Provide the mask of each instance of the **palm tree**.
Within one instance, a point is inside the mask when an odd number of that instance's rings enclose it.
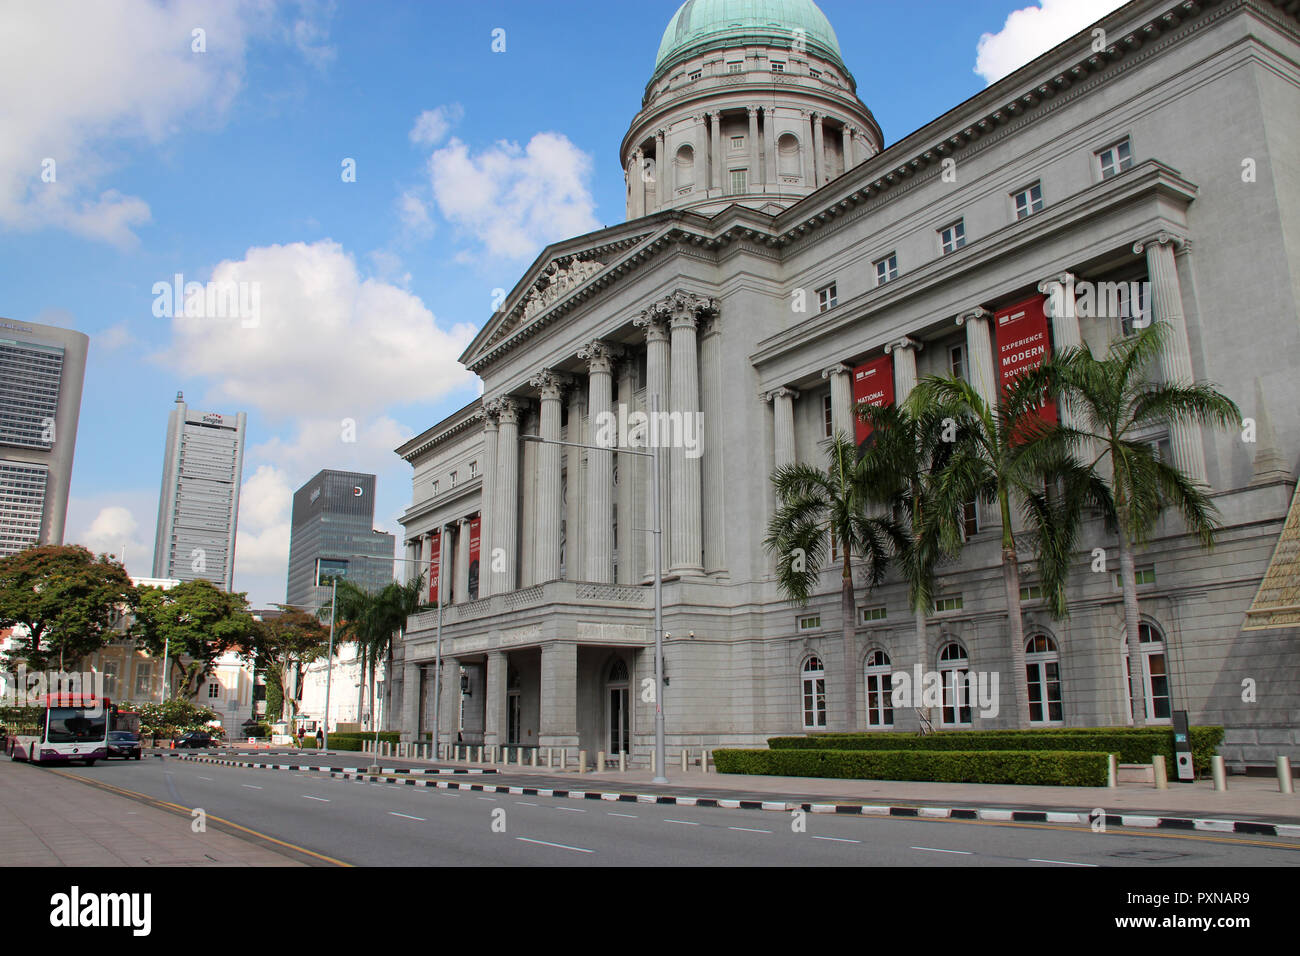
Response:
[[[1145,697],[1138,655],[1140,621],[1135,578],[1135,550],[1145,544],[1162,513],[1172,506],[1205,549],[1213,548],[1215,531],[1220,527],[1219,514],[1203,485],[1197,484],[1140,437],[1158,428],[1183,423],[1226,428],[1242,425],[1239,407],[1212,385],[1180,382],[1152,383],[1146,375],[1170,334],[1169,323],[1156,322],[1131,337],[1115,340],[1104,358],[1096,358],[1086,345],[1058,355],[1043,368],[1046,380],[1061,394],[1076,424],[1064,434],[1069,443],[1090,455],[1085,466],[1104,476],[1114,497],[1114,528],[1118,538],[1126,636],[1130,655],[1130,691],[1134,723],[1145,721]]]
[[[1020,566],[1017,537],[1012,519],[1014,507],[1018,508],[1032,551],[1037,555],[1039,575],[1050,612],[1059,618],[1068,612],[1064,589],[1085,509],[1109,510],[1109,498],[1103,485],[1084,467],[1070,458],[1059,426],[1044,422],[1037,413],[1043,397],[1043,382],[1040,374],[1029,372],[1018,376],[1003,392],[998,405],[991,405],[970,383],[955,377],[929,377],[916,386],[907,402],[916,410],[932,406],[948,410],[953,417],[951,433],[954,447],[941,475],[939,499],[951,503],[980,499],[997,505],[1001,523],[1001,558],[1019,726],[1028,727],[1029,708],[1020,589]]]
[[[854,650],[856,611],[851,563],[854,555],[865,562],[868,581],[872,587],[883,579],[890,553],[905,544],[891,520],[868,516],[868,507],[877,497],[868,483],[868,468],[857,456],[855,446],[841,433],[834,436],[828,449],[826,470],[805,463],[777,467],[772,476],[780,503],[768,526],[764,547],[777,555],[777,581],[789,599],[804,606],[819,583],[820,572],[831,548],[838,545],[838,558],[841,564],[841,596],[845,711],[846,731],[856,727],[856,657]]]

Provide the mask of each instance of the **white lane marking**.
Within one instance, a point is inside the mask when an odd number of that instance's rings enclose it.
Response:
[[[678,820],[674,819],[665,819],[664,822],[673,823],[692,826],[698,826],[699,824],[694,822]]]
[[[516,839],[525,842],[585,853],[594,853],[594,850],[539,840],[521,837],[516,837]]]
[[[264,787],[253,785],[244,784],[240,786],[245,788],[261,790]]]
[[[826,836],[815,836],[812,838],[821,840],[837,842],[853,843],[857,844],[862,841],[843,838],[838,838]]]
[[[301,795],[305,798],[321,802],[331,802],[329,799],[325,798],[318,797],[311,795]]]
[[[558,807],[554,808],[561,811],[570,812],[586,812],[586,810],[579,808],[562,807]]]
[[[772,831],[764,829],[751,828],[745,827],[729,826],[728,829],[732,830],[750,832],[770,834]]]
[[[204,776],[198,776],[198,780],[199,779],[211,782],[213,778],[208,777]]]
[[[917,846],[912,846],[911,849],[923,851],[945,853],[961,855],[973,855],[973,851],[963,851],[947,849],[927,847]]]
[[[394,811],[389,811],[389,814],[392,815],[405,818],[422,822],[428,822],[423,818],[414,816]]]
[[[535,807],[539,806],[538,804],[524,801],[515,801],[516,804],[521,805]]]
[[[1037,862],[1061,865],[1091,867],[1095,867],[1100,865],[1095,864],[1066,861],[1052,860],[1031,858],[1028,862]]]
[[[493,802],[497,802],[497,798],[484,796],[479,796],[478,799]]]
[[[639,816],[631,814],[616,812],[607,812],[607,815],[636,819]]]

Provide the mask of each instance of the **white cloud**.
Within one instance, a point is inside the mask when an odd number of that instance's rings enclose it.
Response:
[[[127,321],[123,320],[96,333],[93,337],[94,346],[96,350],[115,351],[136,343],[136,339],[131,332]]]
[[[398,210],[403,226],[407,232],[417,236],[426,237],[432,234],[434,230],[434,225],[429,215],[426,205],[414,191],[408,190],[402,194],[398,201]]]
[[[1010,12],[1000,32],[982,34],[978,42],[975,72],[991,84],[1004,77],[1123,5],[1126,0],[1039,0],[1039,4]]]
[[[434,146],[441,142],[449,132],[463,117],[463,108],[458,104],[450,104],[423,111],[417,118],[408,135],[412,143],[428,146]]]
[[[124,545],[135,539],[139,524],[127,508],[120,506],[109,506],[100,510],[88,528],[80,537],[80,542],[95,553],[112,553],[120,556]]]
[[[236,583],[236,590],[249,590],[248,578],[268,577],[278,582],[279,589],[272,589],[272,594],[282,594],[288,564],[292,488],[285,472],[270,465],[260,465],[251,476],[245,477],[241,485],[236,543],[235,569],[240,581]]]
[[[532,255],[548,242],[600,228],[594,214],[595,204],[589,188],[593,160],[562,135],[550,132],[535,133],[525,148],[503,140],[476,155],[456,137],[429,158],[429,172],[435,201],[442,216],[476,239],[488,255],[519,259]]]
[[[361,420],[393,405],[433,401],[469,383],[471,376],[457,360],[477,330],[469,322],[443,328],[418,297],[399,287],[360,274],[352,257],[331,240],[250,248],[242,260],[221,262],[213,271],[211,281],[245,283],[259,294],[259,322],[251,329],[238,319],[174,317],[170,346],[154,358],[182,378],[205,377],[213,383],[207,400],[230,408],[255,411],[271,421],[302,419],[333,420],[336,431],[342,418]]]

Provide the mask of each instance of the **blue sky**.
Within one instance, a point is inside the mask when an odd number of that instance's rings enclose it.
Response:
[[[290,493],[323,466],[378,474],[377,526],[401,535],[395,519],[411,500],[410,469],[391,449],[478,395],[478,384],[455,360],[490,314],[493,289],[510,287],[546,243],[624,220],[624,186],[616,149],[639,103],[676,0],[481,0],[477,2],[199,2],[15,0],[0,12],[0,316],[78,329],[92,336],[65,539],[124,556],[131,574],[149,575],[167,414],[179,389],[193,408],[250,415],[234,582],[258,607],[284,600]],[[919,3],[898,0],[822,0],[859,90],[891,144],[1115,7],[1115,0],[965,0]],[[155,316],[153,286],[178,274],[191,281],[234,279],[261,289],[257,325],[234,319]],[[356,182],[343,182],[341,163],[355,159]],[[505,52],[492,52],[492,32],[505,30]],[[355,421],[355,441],[346,441],[342,420]],[[53,158],[54,182],[41,179]]]

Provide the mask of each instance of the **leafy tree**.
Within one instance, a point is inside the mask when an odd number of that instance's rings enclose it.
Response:
[[[1039,575],[1051,614],[1064,617],[1069,611],[1064,594],[1070,562],[1086,510],[1092,507],[1106,513],[1111,505],[1107,490],[1087,468],[1070,458],[1059,425],[1044,423],[1037,413],[1044,396],[1043,378],[1036,370],[1019,375],[1003,392],[997,405],[990,405],[970,383],[955,377],[930,376],[917,385],[908,400],[915,410],[929,406],[949,409],[955,417],[954,449],[942,472],[942,499],[950,503],[978,499],[997,505],[1000,519],[1002,567],[1019,726],[1028,727],[1029,708],[1020,586],[1019,542],[1013,522],[1013,509],[1018,509],[1030,547],[1037,556]]]
[[[247,646],[255,633],[255,623],[246,610],[247,602],[244,594],[224,592],[209,581],[200,579],[179,584],[167,590],[149,587],[141,588],[138,608],[130,632],[139,645],[155,656],[167,653],[170,668],[179,669],[181,674],[180,696],[185,699],[193,699],[219,657],[231,648]],[[164,675],[165,686],[170,686],[169,675]]]
[[[301,666],[325,656],[329,629],[312,614],[288,605],[280,605],[283,613],[275,618],[255,623],[253,637],[242,653],[243,657],[266,674],[268,715],[279,714],[281,719],[287,722],[295,715],[302,693]]]
[[[8,654],[7,666],[23,663],[29,670],[75,669],[82,659],[110,642],[113,623],[136,606],[138,595],[122,565],[110,555],[95,556],[83,546],[36,546],[0,560],[0,627],[21,627],[15,637],[19,646]]]
[[[867,579],[872,587],[883,580],[890,554],[907,546],[893,521],[868,515],[869,507],[880,495],[870,484],[870,467],[857,457],[855,446],[842,434],[835,435],[828,450],[826,470],[805,463],[778,467],[771,476],[780,503],[768,526],[764,547],[777,556],[776,576],[781,589],[795,604],[806,605],[819,581],[820,571],[828,559],[832,541],[837,542],[841,574],[841,599],[845,713],[847,722],[845,729],[853,729],[857,722],[857,673],[855,647],[856,611],[852,565],[854,555],[865,562]]]
[[[172,698],[161,703],[151,702],[139,705],[142,738],[169,739],[189,731],[204,730],[216,736],[224,736],[224,728],[219,725],[219,716],[213,711],[182,698]],[[124,704],[120,709],[128,709]],[[212,722],[218,722],[215,727]]]
[[[1164,510],[1174,508],[1205,549],[1213,548],[1215,531],[1220,527],[1219,514],[1204,486],[1196,483],[1139,438],[1157,428],[1183,423],[1215,427],[1240,427],[1241,417],[1237,405],[1211,385],[1179,382],[1155,383],[1150,380],[1148,371],[1170,334],[1169,323],[1155,322],[1135,335],[1112,342],[1105,357],[1097,359],[1086,345],[1057,356],[1044,367],[1043,381],[1061,394],[1077,425],[1065,433],[1065,440],[1086,455],[1086,467],[1105,477],[1114,499],[1114,528],[1118,538],[1125,627],[1130,655],[1130,690],[1135,724],[1144,722],[1145,698],[1138,656],[1140,620],[1135,577],[1135,551],[1145,544]]]

